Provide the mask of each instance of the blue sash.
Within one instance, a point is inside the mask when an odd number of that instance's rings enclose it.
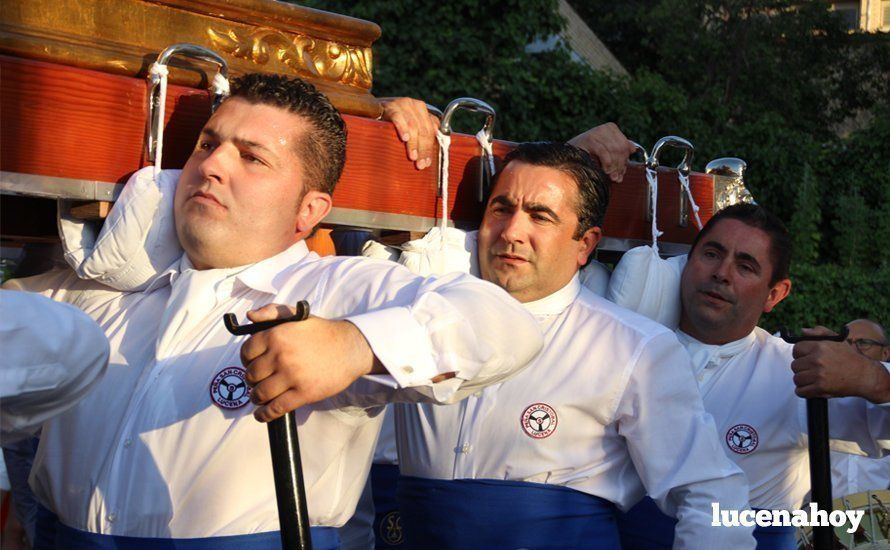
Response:
[[[370,474],[375,515],[373,526],[376,542],[376,548],[380,549],[389,548],[405,548],[404,537],[401,518],[396,497],[396,489],[399,476],[399,465],[383,464],[372,464]]]
[[[516,548],[555,548],[620,549],[614,514],[614,505],[606,500],[562,486],[502,480],[436,480],[402,476],[399,480],[397,494],[405,531],[408,548],[467,549]]]
[[[617,512],[616,516],[623,550],[670,550],[673,544],[674,530],[677,520],[662,513],[651,498],[646,497],[626,513]],[[756,526],[753,534],[756,541],[758,550],[793,550],[797,548],[795,527],[789,526],[764,527]]]
[[[44,509],[42,514],[38,514],[37,533],[33,550],[48,550],[52,549],[65,550],[276,550],[281,548],[281,539],[278,531],[241,535],[200,538],[172,539],[120,536],[99,534],[82,531],[64,525],[52,514]],[[340,546],[339,535],[336,528],[326,527],[310,527],[313,550],[339,550]]]

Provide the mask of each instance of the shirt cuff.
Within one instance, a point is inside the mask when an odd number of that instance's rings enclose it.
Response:
[[[375,356],[384,366],[400,387],[404,388],[432,384],[432,379],[441,374],[434,359],[434,352],[430,338],[425,328],[414,319],[407,307],[394,307],[344,318],[355,325],[367,340]]]

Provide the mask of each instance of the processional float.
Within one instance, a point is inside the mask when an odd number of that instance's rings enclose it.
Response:
[[[440,148],[437,170],[416,171],[391,125],[377,120],[383,109],[372,94],[372,45],[382,32],[374,23],[269,0],[7,0],[0,4],[0,141],[0,225],[0,237],[5,248],[59,241],[56,227],[57,203],[62,215],[101,223],[131,174],[152,163],[165,168],[182,168],[213,105],[225,91],[225,77],[254,72],[294,75],[314,83],[344,115],[348,129],[347,160],[325,228],[348,227],[411,235],[429,231],[440,219],[462,228],[478,227],[484,193],[497,159],[503,157],[515,144],[492,138],[493,111],[480,100],[466,99],[457,106],[488,114],[484,131],[477,136],[448,132],[448,146]],[[669,256],[685,253],[698,230],[720,207],[751,198],[743,186],[744,163],[735,158],[712,161],[704,174],[691,171],[692,145],[686,139],[670,136],[659,141],[649,154],[639,146],[642,163],[631,164],[622,183],[613,186],[599,250],[619,254],[639,245],[656,244],[658,253]],[[685,152],[677,169],[660,166],[662,149],[674,147]],[[312,245],[319,253],[332,253],[330,243],[318,238]],[[305,519],[295,530],[305,537],[309,527]]]

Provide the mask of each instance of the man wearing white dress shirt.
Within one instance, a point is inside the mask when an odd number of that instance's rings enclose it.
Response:
[[[333,106],[310,85],[297,79],[249,74],[234,83],[232,93],[208,121],[180,177],[174,200],[176,230],[185,255],[138,292],[118,292],[60,271],[10,283],[11,287],[37,291],[80,307],[102,326],[112,347],[108,372],[91,396],[45,426],[30,482],[37,495],[58,520],[46,516],[37,547],[264,548],[280,546],[267,432],[262,423],[297,408],[309,514],[315,548],[337,547],[335,529],[351,516],[365,481],[378,430],[381,405],[390,400],[451,402],[515,372],[539,350],[542,335],[531,317],[497,287],[460,275],[430,279],[416,278],[399,265],[348,258],[320,258],[309,252],[303,240],[331,209],[331,194],[345,161],[345,125]],[[272,303],[291,304],[307,299],[316,317],[267,330],[248,339],[230,336],[220,320],[225,312],[256,321],[273,315]]]
[[[782,222],[758,205],[738,204],[716,213],[695,239],[681,278],[681,316],[678,337],[690,354],[706,410],[714,417],[727,455],[746,473],[750,487],[750,502],[753,509],[799,510],[810,488],[805,401],[795,396],[795,375],[792,371],[792,346],[756,326],[762,314],[770,312],[792,290],[789,277],[791,239]],[[890,417],[884,409],[857,396],[829,400],[832,449],[877,457],[890,445]],[[619,519],[625,548],[657,548],[671,546],[673,522],[655,510],[651,502],[645,501]],[[755,529],[759,548],[795,548],[794,528],[772,526]],[[868,396],[875,389],[860,384],[836,395]],[[814,342],[797,344],[806,353]],[[793,370],[809,370],[808,364]]]
[[[704,411],[684,350],[670,330],[601,298],[581,286],[578,273],[598,244],[609,193],[606,176],[585,152],[563,143],[525,143],[508,156],[491,194],[479,233],[478,254],[482,277],[504,288],[535,316],[545,334],[545,348],[527,369],[503,383],[483,389],[456,406],[395,405],[401,477],[398,491],[407,544],[414,547],[465,548],[617,548],[619,543],[614,518],[615,507],[628,508],[648,491],[665,511],[679,518],[678,547],[741,548],[754,546],[749,528],[711,527],[711,502],[720,501],[737,508],[747,507],[747,487],[740,471],[722,454],[712,420]]]
[[[890,456],[877,459],[837,452],[831,452],[832,492],[835,498],[871,490],[890,489]],[[849,331],[846,343],[862,357],[877,362],[890,360],[890,345],[887,341],[885,329],[879,324],[869,319],[857,319],[846,324]],[[848,361],[839,367],[848,370],[851,379],[862,378],[862,373],[855,371],[855,361]]]

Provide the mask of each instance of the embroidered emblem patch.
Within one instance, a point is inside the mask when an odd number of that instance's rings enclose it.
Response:
[[[386,514],[382,519],[379,526],[379,535],[381,540],[388,546],[396,546],[400,545],[404,542],[401,517],[397,509]]]
[[[211,398],[216,405],[225,409],[235,409],[245,406],[249,401],[251,389],[247,384],[245,380],[246,371],[240,367],[228,367],[219,372],[214,378],[210,385],[210,394]]]
[[[521,425],[526,434],[530,437],[537,439],[545,438],[551,435],[555,430],[557,426],[558,420],[555,410],[548,405],[543,403],[536,403],[527,407],[523,412],[521,418]]]
[[[745,424],[738,424],[729,429],[726,435],[726,443],[733,452],[740,454],[748,454],[754,451],[757,447],[759,442],[759,438],[755,429],[749,425]]]

